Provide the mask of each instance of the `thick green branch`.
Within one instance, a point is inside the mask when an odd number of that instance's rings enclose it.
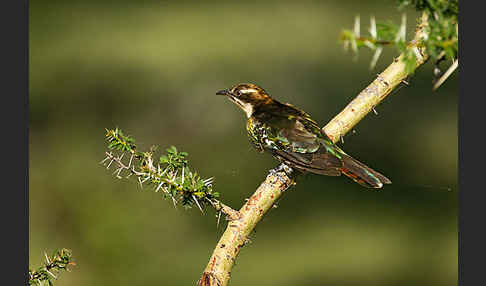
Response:
[[[248,240],[250,234],[266,212],[273,206],[276,201],[288,187],[294,184],[293,180],[284,172],[270,172],[264,181],[252,196],[239,211],[240,217],[236,219],[230,219],[226,229],[218,243],[198,283],[201,286],[226,286],[230,278],[231,271],[237,256],[241,248]],[[340,113],[322,129],[335,143],[354,126],[379,103],[410,74],[410,70],[402,60],[405,55],[402,54],[366,88]],[[414,69],[422,65],[427,59],[424,49],[420,43],[425,34],[424,28],[427,23],[427,17],[424,13],[417,29],[415,37],[408,47],[416,53],[417,59]]]

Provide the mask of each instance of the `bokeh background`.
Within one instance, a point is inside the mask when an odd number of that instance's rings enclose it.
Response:
[[[342,28],[352,28],[355,15],[361,15],[363,32],[367,29],[370,16],[399,23],[400,15],[395,1],[153,1],[35,1],[30,1],[30,200],[30,266],[37,267],[43,259],[43,253],[63,247],[72,249],[77,265],[71,273],[64,273],[55,285],[195,285],[225,227],[216,228],[215,211],[208,209],[204,216],[196,209],[174,209],[171,202],[150,190],[140,191],[135,181],[117,180],[99,164],[106,149],[104,140],[105,128],[119,127],[135,138],[142,149],[156,143],[162,150],[172,145],[188,152],[190,165],[206,177],[215,176],[215,187],[227,204],[238,209],[263,180],[268,169],[277,165],[270,156],[256,153],[247,140],[244,114],[215,92],[239,82],[253,82],[262,86],[276,98],[303,108],[324,126],[397,55],[393,48],[385,51],[374,70],[368,68],[372,53],[363,49],[357,60],[337,41]],[[345,177],[304,176],[279,202],[258,226],[250,244],[242,250],[232,273],[231,285],[374,285],[457,285],[457,72],[436,92],[432,92],[432,68],[429,62],[409,80],[410,85],[399,90],[377,107],[378,116],[370,114],[340,144],[348,153],[387,175],[394,183],[378,192],[366,190]],[[407,9],[410,40],[417,13]]]

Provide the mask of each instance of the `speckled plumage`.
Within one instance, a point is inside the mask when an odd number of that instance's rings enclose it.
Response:
[[[289,104],[281,103],[271,97],[261,88],[253,84],[238,84],[231,89],[218,92],[218,94],[226,95],[234,102],[244,110],[248,118],[246,126],[250,141],[255,148],[261,152],[267,151],[282,162],[295,169],[300,171],[332,176],[337,176],[344,174],[365,187],[380,188],[385,184],[392,183],[389,179],[349,156],[325,135],[317,123],[305,112]]]

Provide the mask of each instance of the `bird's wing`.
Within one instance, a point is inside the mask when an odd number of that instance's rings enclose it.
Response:
[[[278,106],[278,109],[268,109],[263,113],[256,115],[258,120],[261,124],[262,132],[262,138],[267,148],[283,150],[290,152],[302,153],[302,154],[315,152],[319,149],[320,145],[318,138],[318,133],[312,130],[312,125],[318,125],[304,113],[299,110],[287,105]]]
[[[274,156],[292,167],[302,171],[331,176],[337,176],[344,174],[363,186],[370,188],[380,188],[385,184],[391,184],[390,180],[380,173],[372,169],[348,155],[330,140],[321,130],[315,121],[306,113],[288,104],[281,104],[278,108],[268,109],[260,116],[264,116],[259,121],[262,125],[262,145],[271,150]]]
[[[316,122],[310,118],[308,114],[290,105],[285,105],[282,110],[282,106],[275,112],[267,111],[264,115],[263,126],[265,135],[267,140],[264,143],[266,147],[272,151],[274,155],[294,166],[300,169],[314,173],[337,176],[341,174],[342,163],[338,155],[335,155],[332,148],[332,142],[328,142],[321,134],[320,129]]]
[[[329,153],[320,153],[318,152],[310,154],[306,154],[291,152],[280,150],[275,149],[272,151],[275,156],[283,161],[292,167],[296,168],[302,171],[331,176],[341,176],[342,163],[339,159]]]

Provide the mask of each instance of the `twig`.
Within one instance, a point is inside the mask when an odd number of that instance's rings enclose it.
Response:
[[[434,85],[433,90],[435,90],[440,87],[445,80],[457,69],[458,65],[458,59],[456,59],[453,63],[448,69],[439,79]]]
[[[169,191],[166,186],[169,185],[175,188],[177,191],[182,192],[183,190],[184,179],[181,184],[176,183],[175,179],[177,176],[177,171],[167,178],[163,177],[167,172],[167,168],[161,170],[160,165],[154,166],[151,157],[148,158],[145,168],[149,170],[146,172],[137,171],[133,165],[132,166],[134,154],[131,155],[128,165],[127,165],[122,161],[124,153],[122,155],[118,156],[110,152],[105,152],[106,158],[99,163],[104,164],[109,160],[109,166],[114,162],[117,166],[114,173],[116,173],[118,178],[121,178],[119,174],[123,171],[129,172],[129,176],[133,174],[137,176],[137,179],[141,189],[143,189],[143,184],[147,181],[155,176],[160,181],[154,188],[155,192],[158,192],[162,189],[172,200],[174,207],[176,207],[177,201]],[[239,212],[226,205],[225,205],[215,198],[209,199],[206,196],[206,199],[217,211],[225,214],[229,220],[234,220],[240,217]],[[198,208],[203,214],[204,212],[202,207],[195,195],[191,195],[191,197]],[[203,180],[203,182],[206,186],[212,184],[213,177]],[[184,177],[185,169],[183,166],[182,171],[182,179]]]

